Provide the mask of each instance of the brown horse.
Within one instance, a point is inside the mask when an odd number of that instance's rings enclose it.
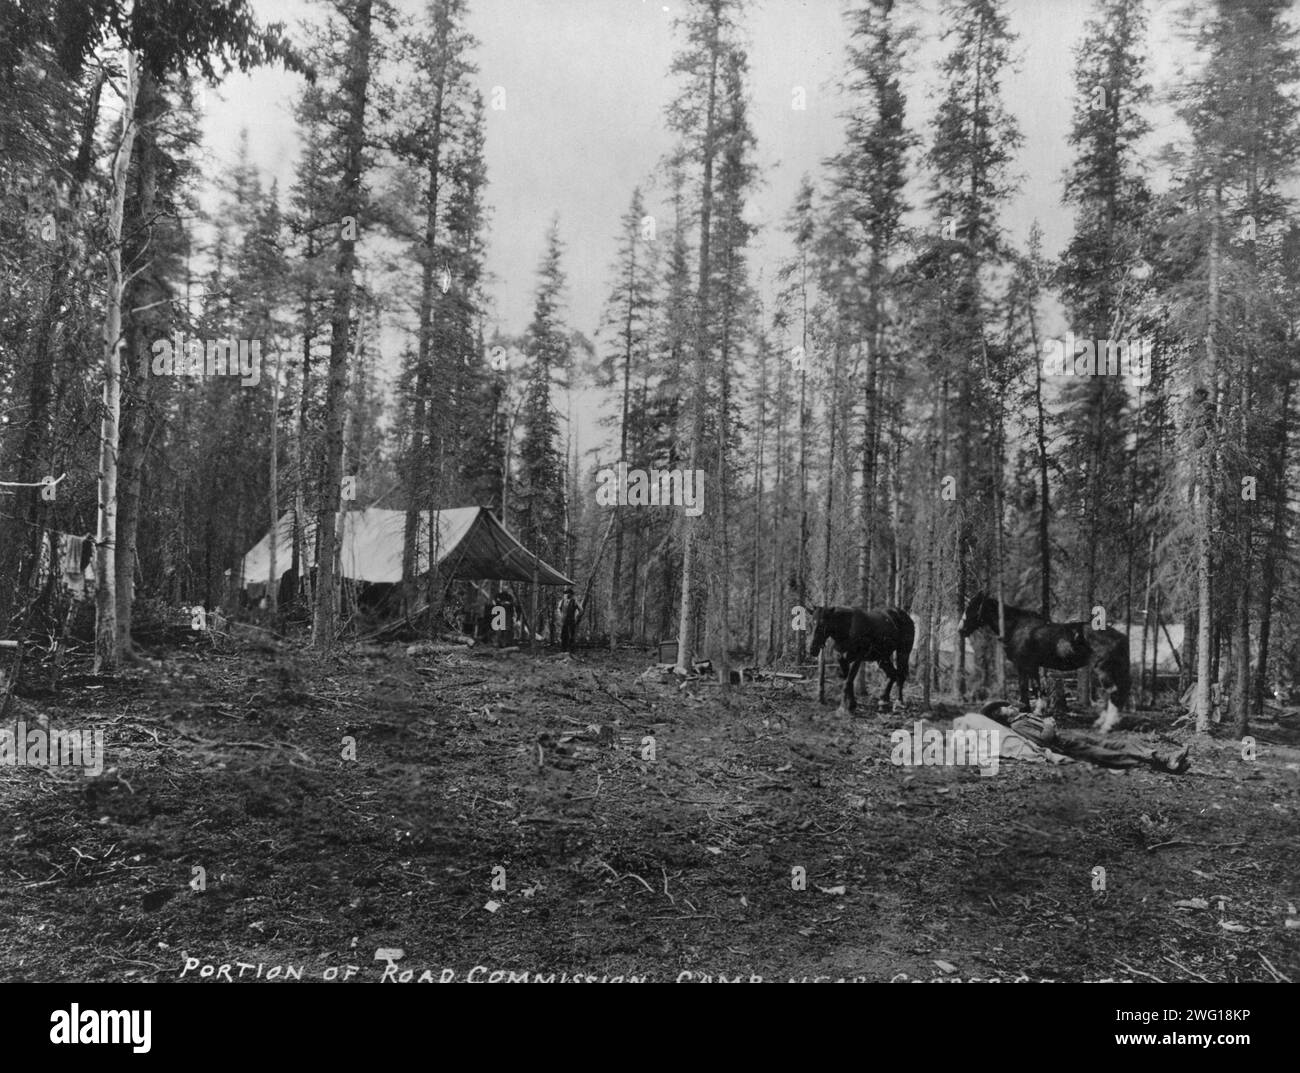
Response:
[[[999,635],[1006,655],[1016,668],[1019,679],[1021,707],[1029,709],[1029,681],[1037,682],[1040,668],[1066,671],[1091,666],[1097,670],[1099,683],[1109,699],[1106,713],[1099,722],[1104,730],[1113,724],[1112,711],[1127,705],[1131,684],[1127,636],[1112,628],[1094,630],[1084,621],[1054,623],[1031,611],[1003,604],[1001,608],[1006,633]],[[959,633],[963,640],[982,626],[999,634],[999,602],[983,593],[977,593],[969,603],[959,625]]]
[[[915,630],[910,616],[898,607],[868,611],[854,607],[820,607],[815,610],[815,624],[810,652],[816,658],[828,638],[835,642],[840,669],[846,680],[839,712],[848,715],[857,708],[853,683],[863,662],[875,661],[886,674],[887,680],[881,703],[887,703],[894,683],[898,684],[898,701],[902,701]]]

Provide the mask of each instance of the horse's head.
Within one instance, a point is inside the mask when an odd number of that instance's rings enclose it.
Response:
[[[959,635],[965,639],[982,626],[987,625],[996,632],[997,626],[997,603],[983,592],[979,592],[970,600],[958,626]]]
[[[814,626],[809,652],[812,657],[817,657],[826,641],[828,636],[830,625],[830,608],[825,606],[813,608]]]

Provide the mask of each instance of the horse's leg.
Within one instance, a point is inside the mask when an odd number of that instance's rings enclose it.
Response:
[[[863,661],[859,660],[850,660],[848,671],[846,675],[840,710],[840,714],[851,715],[857,705],[854,690],[854,681]]]
[[[880,699],[880,704],[887,704],[890,699],[890,694],[896,678],[896,671],[890,657],[886,656],[885,658],[877,661],[877,664],[885,674],[886,678],[886,682],[884,691]]]
[[[1031,676],[1036,679],[1038,672],[1038,667],[1030,665],[1017,665],[1017,672],[1019,680],[1021,710],[1029,709],[1029,684]]]
[[[1119,712],[1114,702],[1116,687],[1110,675],[1104,668],[1095,667],[1100,691],[1105,697],[1103,709],[1094,724],[1094,728],[1104,734],[1109,732],[1119,721]]]

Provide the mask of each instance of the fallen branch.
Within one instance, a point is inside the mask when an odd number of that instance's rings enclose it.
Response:
[[[1292,979],[1277,971],[1264,954],[1260,953],[1259,956],[1269,970],[1279,982],[1291,983]]]
[[[1207,983],[1214,983],[1206,977],[1187,968],[1165,954],[1164,959],[1172,964],[1181,971],[1198,978]]]
[[[1129,965],[1120,959],[1114,958],[1113,960],[1129,972],[1149,977],[1157,982],[1163,982],[1160,978],[1151,974],[1135,968]]]
[[[589,673],[599,689],[612,699],[614,700],[628,711],[634,714],[639,714],[632,708],[605,687],[603,685],[596,676],[594,672],[589,669]]]
[[[668,878],[665,866],[661,866],[661,872],[663,876],[664,884],[664,894],[675,907],[675,897],[670,894],[668,888]]]
[[[1146,848],[1149,853],[1160,848],[1177,845],[1186,845],[1207,848],[1221,848],[1243,846],[1248,844],[1244,841],[1228,842],[1203,842],[1177,839],[1155,844]]]
[[[628,873],[622,876],[606,862],[601,860],[596,862],[612,873],[618,881],[628,878],[636,878],[651,894],[655,893],[652,887],[641,877],[634,873]]]

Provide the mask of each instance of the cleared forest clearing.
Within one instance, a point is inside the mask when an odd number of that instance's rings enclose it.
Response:
[[[0,979],[172,980],[262,975],[288,965],[317,980],[331,967],[357,966],[351,980],[379,980],[387,967],[376,950],[401,948],[394,975],[487,979],[490,973],[638,975],[659,981],[743,973],[770,979],[808,978],[1260,981],[1300,977],[1296,860],[1300,858],[1300,712],[1256,723],[1257,759],[1244,761],[1240,742],[1170,730],[1173,713],[1136,715],[1121,735],[1192,744],[1192,772],[1185,777],[1006,761],[992,778],[973,768],[893,766],[889,731],[911,728],[920,710],[846,720],[815,701],[815,682],[731,689],[642,679],[649,657],[455,653],[412,657],[398,644],[320,658],[302,652],[225,654],[183,647],[156,670],[129,670],[115,680],[70,676],[57,694],[16,698],[10,720],[104,730],[105,770],[94,778],[69,768],[0,767],[0,799],[13,831],[0,848]],[[807,890],[792,890],[794,867],[806,868]],[[191,890],[195,866],[205,869],[206,891]],[[1093,890],[1096,867],[1105,868],[1106,891]],[[654,737],[654,761],[642,760],[646,736]],[[357,759],[341,758],[350,737]]]

